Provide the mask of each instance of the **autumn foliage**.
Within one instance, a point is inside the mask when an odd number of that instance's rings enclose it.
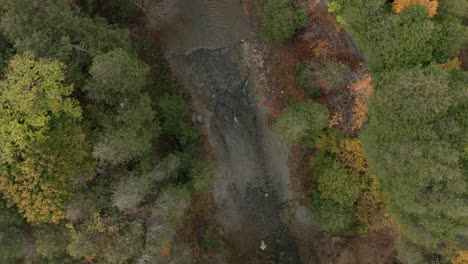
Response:
[[[438,6],[438,1],[436,0],[395,0],[393,4],[393,8],[394,12],[399,13],[400,13],[412,5],[418,4],[426,6],[428,8],[429,16],[429,17],[433,17],[436,15]]]
[[[71,190],[73,182],[77,182],[81,179],[85,180],[92,170],[92,166],[85,136],[79,124],[81,110],[73,99],[69,98],[73,88],[63,84],[64,76],[62,69],[63,65],[57,61],[36,60],[30,52],[13,58],[6,73],[6,80],[0,84],[0,125],[1,158],[0,169],[0,190],[9,205],[15,204],[28,221],[37,223],[46,222],[56,223],[65,216],[63,207]]]
[[[367,120],[368,119],[367,115],[368,109],[367,102],[374,92],[371,83],[372,79],[370,74],[364,74],[363,76],[348,84],[347,88],[330,98],[334,105],[334,110],[329,121],[330,126],[339,128],[347,135],[352,135],[356,134]]]
[[[452,263],[453,264],[464,264],[468,263],[468,251],[464,250],[466,251],[461,251],[459,252],[457,257],[451,261]]]

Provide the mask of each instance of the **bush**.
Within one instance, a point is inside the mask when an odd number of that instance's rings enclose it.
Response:
[[[321,197],[325,198],[329,198],[343,206],[347,206],[352,207],[354,203],[360,195],[361,189],[361,185],[358,178],[353,175],[349,175],[345,169],[338,163],[334,160],[328,159],[325,166],[321,165],[324,169],[318,172],[318,189],[321,193]]]
[[[326,107],[315,102],[304,102],[304,103],[289,105],[279,116],[273,128],[273,131],[282,141],[293,144],[303,144],[309,141],[313,141],[318,135],[320,131],[328,125],[328,111]]]
[[[297,30],[303,27],[307,24],[307,9],[299,7],[292,0],[267,0],[263,9],[263,15],[262,28],[261,32],[264,39],[268,41],[273,41],[281,43],[285,42],[293,36]]]
[[[339,204],[330,199],[325,199],[321,198],[319,192],[314,192],[312,196],[310,211],[315,221],[326,230],[333,234],[338,234],[344,232],[350,228],[354,221],[353,211],[352,208],[345,206]]]

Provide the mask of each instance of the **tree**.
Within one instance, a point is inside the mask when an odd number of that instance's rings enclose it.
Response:
[[[199,134],[198,129],[187,122],[187,108],[186,103],[183,97],[175,95],[165,94],[159,101],[159,106],[162,124],[162,132],[166,135],[175,135],[183,146],[194,142],[198,138]]]
[[[315,139],[323,128],[327,127],[328,115],[328,111],[326,107],[313,101],[304,103],[289,105],[279,116],[277,121],[273,127],[273,131],[279,138],[285,142],[295,144],[300,144],[306,141]]]
[[[468,205],[465,198],[467,191],[467,183],[463,171],[464,141],[463,118],[454,121],[454,109],[462,106],[463,96],[453,97],[454,83],[450,80],[455,75],[449,75],[448,71],[438,66],[433,66],[423,69],[418,67],[394,73],[387,79],[393,81],[383,82],[370,106],[370,125],[363,131],[362,138],[363,146],[371,168],[381,180],[383,189],[389,194],[389,209],[400,224],[403,232],[410,241],[429,250],[435,250],[442,241],[454,241],[457,236],[464,236],[462,230],[466,223],[466,209]],[[445,135],[447,130],[441,130],[438,124],[442,120],[451,122],[450,136]],[[459,87],[456,94],[462,95],[466,93],[466,88]]]
[[[393,9],[396,13],[400,13],[412,5],[423,5],[428,9],[429,17],[433,17],[437,14],[438,1],[436,0],[397,0],[393,2]]]
[[[151,106],[151,100],[147,94],[140,94],[139,98],[132,101],[125,101],[118,107],[113,110],[98,106],[96,115],[98,118],[97,120],[101,128],[98,134],[98,141],[95,143],[93,152],[94,156],[115,165],[133,160],[148,154],[151,150],[153,142],[159,135],[159,126],[155,116],[155,112]]]
[[[152,182],[150,178],[145,175],[137,177],[132,175],[127,177],[122,177],[114,188],[114,195],[113,197],[114,203],[120,210],[124,210],[134,208],[148,195],[152,187]]]
[[[333,234],[338,234],[348,230],[354,221],[353,212],[352,208],[347,206],[343,206],[337,203],[330,199],[322,198],[318,192],[313,192],[310,210],[314,220],[321,226],[328,231]]]
[[[61,227],[54,225],[46,225],[37,229],[34,234],[35,239],[36,251],[41,255],[43,259],[47,259],[49,263],[50,262],[61,259],[63,264],[65,262],[64,260],[71,257],[69,257],[66,252],[66,247],[69,243],[69,239],[67,235],[67,230]]]
[[[94,56],[118,47],[130,50],[131,42],[127,33],[123,30],[115,28],[109,25],[101,18],[92,19],[75,15],[72,11],[70,4],[66,1],[55,0],[51,1],[35,0],[2,0],[0,7],[3,11],[0,21],[0,29],[18,52],[32,51],[35,55],[43,58],[58,59],[67,65],[67,76],[69,80],[81,83],[86,75],[83,75],[83,70],[88,68]]]
[[[81,110],[73,99],[69,98],[73,88],[63,84],[64,76],[61,70],[62,64],[56,61],[35,60],[31,52],[13,57],[6,73],[6,80],[0,84],[1,93],[0,98],[1,103],[0,114],[1,167],[0,188],[9,204],[16,204],[20,212],[31,222],[57,222],[64,217],[64,204],[77,181],[89,179],[92,171],[93,165],[89,155],[88,144],[84,134],[79,125],[81,114]]]
[[[118,106],[128,100],[130,100],[138,96],[149,82],[149,67],[138,59],[135,55],[129,53],[121,48],[117,48],[107,53],[95,57],[89,72],[93,78],[86,85],[85,90],[90,98],[99,103],[111,106]]]
[[[144,245],[144,229],[143,224],[137,221],[133,221],[135,222],[128,223],[126,228],[120,231],[117,235],[112,238],[112,242],[109,244],[107,248],[103,250],[102,257],[107,263],[128,263],[128,260],[130,260],[138,255],[142,249]]]
[[[303,27],[307,24],[307,9],[299,7],[292,0],[267,0],[263,8],[262,35],[267,41],[273,41],[281,43],[285,42],[293,36],[297,30]]]
[[[0,193],[0,261],[3,263],[14,263],[22,259],[24,254],[21,248],[21,228],[24,223],[24,221],[14,208],[8,208]]]
[[[148,83],[148,67],[137,59],[135,55],[130,54],[122,49],[116,49],[96,57],[90,70],[92,77],[85,89],[92,100],[96,102],[95,119],[101,129],[94,150],[94,156],[114,164],[126,162],[144,155],[151,150],[152,142],[159,136],[159,126],[154,112],[151,105],[151,100],[147,94],[142,91]]]
[[[352,207],[354,203],[358,198],[360,194],[361,189],[361,185],[358,178],[353,175],[349,175],[345,169],[339,164],[334,160],[328,160],[322,170],[318,171],[318,189],[320,192],[321,197],[331,199],[336,202],[343,206],[347,206]]]

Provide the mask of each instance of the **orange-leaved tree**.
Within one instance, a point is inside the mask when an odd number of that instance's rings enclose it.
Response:
[[[438,1],[436,0],[395,0],[393,4],[393,8],[394,12],[399,13],[400,13],[412,5],[418,4],[426,6],[428,8],[429,16],[429,17],[433,17],[436,15],[438,6]]]

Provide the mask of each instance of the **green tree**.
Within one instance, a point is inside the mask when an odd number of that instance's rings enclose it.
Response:
[[[289,105],[279,116],[276,123],[273,127],[273,131],[279,138],[285,142],[293,144],[300,144],[316,138],[321,130],[328,126],[328,111],[326,107],[315,102],[310,101],[298,104]]]
[[[341,205],[346,206],[352,207],[354,203],[359,196],[361,191],[361,185],[358,178],[353,175],[351,175],[338,163],[335,160],[329,159],[325,162],[326,166],[320,165],[323,169],[318,172],[318,189],[322,197],[325,197],[333,200]]]
[[[458,88],[452,80],[455,76],[439,66],[432,66],[422,69],[418,67],[396,72],[387,76],[380,81],[380,85],[370,106],[370,122],[363,132],[362,141],[371,169],[377,174],[381,181],[383,190],[388,193],[390,210],[400,223],[403,232],[410,241],[429,250],[434,250],[444,241],[455,241],[457,236],[466,236],[462,231],[466,224],[468,204],[464,198],[467,194],[467,182],[463,172],[464,146],[466,146],[466,117],[454,118],[463,104],[467,90],[466,86]],[[450,125],[450,132],[441,128],[441,123]]]
[[[16,55],[10,62],[6,75],[6,80],[0,83],[0,101],[2,106],[0,110],[1,167],[0,188],[9,204],[16,204],[20,212],[24,214],[29,222],[56,222],[64,217],[64,203],[68,197],[74,184],[78,181],[89,179],[92,171],[93,165],[89,155],[88,146],[85,136],[79,125],[81,117],[81,110],[73,99],[68,98],[74,88],[63,84],[64,76],[61,70],[63,65],[57,61],[35,60],[32,54],[27,53],[23,55]]]
[[[67,262],[63,261],[69,257],[66,252],[66,247],[69,242],[68,233],[66,229],[62,227],[54,225],[46,225],[37,229],[34,234],[35,240],[35,249],[42,257],[50,262],[55,263],[53,262],[61,259],[63,264]]]
[[[161,118],[162,128],[162,132],[166,135],[175,135],[184,146],[188,144],[192,143],[198,138],[199,134],[198,129],[190,124],[187,120],[187,108],[186,103],[183,97],[175,95],[165,94],[159,101],[159,106]]]
[[[8,208],[0,193],[0,261],[3,263],[14,263],[22,259],[24,255],[21,248],[21,228],[23,224],[24,220],[17,213],[14,208]]]
[[[142,223],[136,221],[128,224],[124,230],[120,230],[119,234],[118,234],[112,238],[112,243],[109,244],[108,248],[104,249],[101,257],[108,263],[128,263],[128,260],[138,256],[144,245],[144,228]]]
[[[85,90],[90,98],[99,103],[111,106],[118,106],[126,100],[130,100],[138,96],[149,82],[149,67],[143,63],[133,54],[129,53],[123,49],[118,48],[106,53],[95,57],[92,65],[89,71],[92,77],[85,88]]]
[[[132,175],[125,177],[121,177],[119,181],[114,188],[114,195],[113,197],[114,203],[120,210],[124,210],[134,208],[148,195],[152,187],[152,179],[148,177],[148,175],[139,176],[137,177]]]
[[[94,150],[94,155],[113,164],[117,164],[141,157],[151,151],[152,143],[159,135],[159,126],[149,97],[143,90],[148,83],[148,66],[140,62],[136,56],[128,53],[122,49],[117,49],[96,57],[90,70],[92,77],[85,89],[89,97],[95,101],[96,105],[95,111],[96,121],[101,128]]]
[[[307,9],[300,7],[291,0],[267,0],[264,5],[263,10],[263,16],[261,33],[264,39],[268,41],[273,41],[281,43],[285,42],[293,36],[297,30],[303,27],[307,24]]]
[[[336,234],[344,232],[350,228],[354,221],[353,210],[352,208],[347,206],[343,206],[337,203],[330,199],[322,198],[318,192],[313,192],[312,199],[310,207],[310,211],[314,220],[321,226],[332,234]]]

